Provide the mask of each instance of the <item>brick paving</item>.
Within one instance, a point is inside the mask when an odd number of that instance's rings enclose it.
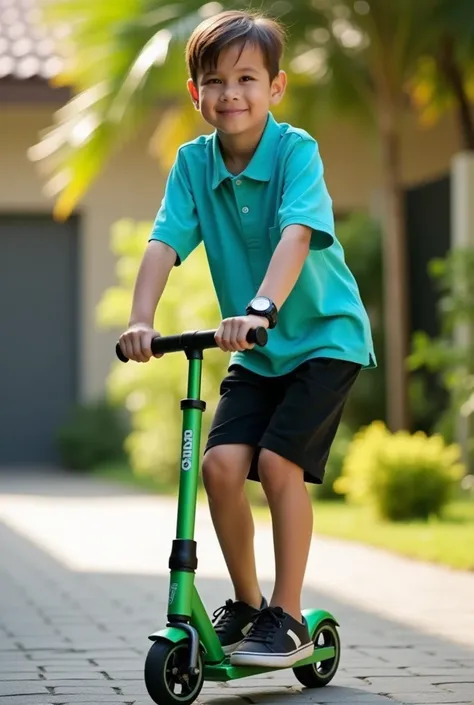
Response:
[[[175,501],[170,498],[156,497],[102,482],[52,471],[23,469],[14,473],[0,472],[0,705],[98,705],[103,703],[150,705],[143,681],[143,663],[150,644],[147,635],[164,624],[168,589],[167,560],[175,526]],[[474,575],[419,563],[351,543],[315,538],[308,567],[304,604],[332,610],[340,622],[343,650],[339,671],[329,687],[316,690],[302,689],[290,669],[223,684],[206,683],[197,702],[218,705],[272,704],[417,705],[424,703],[474,705]],[[209,612],[230,596],[226,571],[205,506],[198,511],[196,529],[199,563],[196,583]],[[262,588],[269,595],[273,570],[270,527],[264,523],[257,530],[257,551]]]

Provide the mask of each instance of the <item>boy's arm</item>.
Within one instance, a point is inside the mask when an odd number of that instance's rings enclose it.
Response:
[[[153,324],[156,308],[162,295],[172,268],[184,261],[200,242],[201,236],[197,214],[183,154],[181,149],[167,179],[164,197],[156,218],[146,251],[142,260],[135,285],[128,330],[120,338],[120,345],[123,353],[130,359],[140,362],[147,362],[152,355],[151,348],[151,339],[159,333],[153,330]]]
[[[267,297],[274,302],[277,310],[281,308],[296,284],[310,249],[319,250],[329,247],[334,239],[334,219],[331,200],[324,179],[324,169],[316,141],[310,138],[297,140],[285,166],[285,175],[282,198],[278,213],[278,219],[281,232],[281,238],[274,252],[263,281],[258,291],[258,295]]]
[[[176,254],[175,250],[163,242],[156,240],[151,240],[148,244],[140,266],[135,284],[129,326],[135,325],[139,323],[152,327],[157,305],[162,295],[170,273],[176,262]]]
[[[305,260],[309,253],[312,229],[306,226],[294,224],[286,227],[272,257],[263,281],[256,296],[265,296],[274,302],[279,311],[293,289],[301,273]]]
[[[286,227],[272,257],[265,276],[257,295],[265,296],[272,300],[279,310],[293,289],[299,277],[310,248],[312,228],[294,224]],[[235,317],[222,321],[215,337],[220,348],[225,351],[236,351],[254,348],[253,344],[246,343],[247,330],[261,326],[268,328],[269,323],[266,318],[253,315]]]
[[[127,358],[140,362],[146,362],[152,357],[151,344],[152,338],[160,334],[152,328],[156,309],[163,292],[170,273],[176,261],[176,252],[169,246],[162,242],[154,240],[149,242],[140,266],[135,285],[131,312],[128,329],[121,335],[119,340],[122,351]]]

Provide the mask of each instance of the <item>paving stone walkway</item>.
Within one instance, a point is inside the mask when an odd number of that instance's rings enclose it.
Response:
[[[0,705],[96,705],[104,703],[151,705],[143,681],[143,661],[150,645],[146,635],[163,625],[168,591],[167,561],[175,527],[175,500],[156,497],[96,481],[47,470],[23,470],[12,473],[0,472]],[[292,705],[326,704],[361,705],[474,704],[474,575],[422,564],[351,543],[315,538],[308,567],[304,603],[331,610],[340,621],[343,650],[340,668],[331,685],[319,690],[302,689],[290,669],[225,684],[205,684],[198,702],[219,705],[271,704]],[[199,562],[197,585],[209,612],[230,596],[226,570],[205,508],[198,510],[196,534]],[[270,527],[264,523],[257,530],[257,553],[263,590],[269,595],[274,571]]]

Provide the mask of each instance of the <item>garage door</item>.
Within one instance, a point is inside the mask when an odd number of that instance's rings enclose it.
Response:
[[[69,407],[76,400],[77,384],[77,336],[78,262],[77,223],[74,219],[59,225],[48,217],[7,217],[0,214],[0,465],[54,463],[57,459],[55,434]]]

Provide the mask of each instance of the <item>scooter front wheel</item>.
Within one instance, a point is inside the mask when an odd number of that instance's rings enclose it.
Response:
[[[204,678],[204,673],[201,653],[198,654],[197,673],[189,674],[189,659],[190,653],[188,640],[176,643],[163,640],[156,640],[153,644],[148,653],[145,663],[145,685],[152,700],[159,705],[189,705],[195,701],[201,690]]]
[[[339,635],[335,623],[329,620],[325,620],[317,626],[313,639],[316,650],[319,647],[334,647],[334,656],[327,660],[293,668],[294,674],[300,683],[309,688],[323,687],[331,681],[336,673],[339,664],[341,648]]]

